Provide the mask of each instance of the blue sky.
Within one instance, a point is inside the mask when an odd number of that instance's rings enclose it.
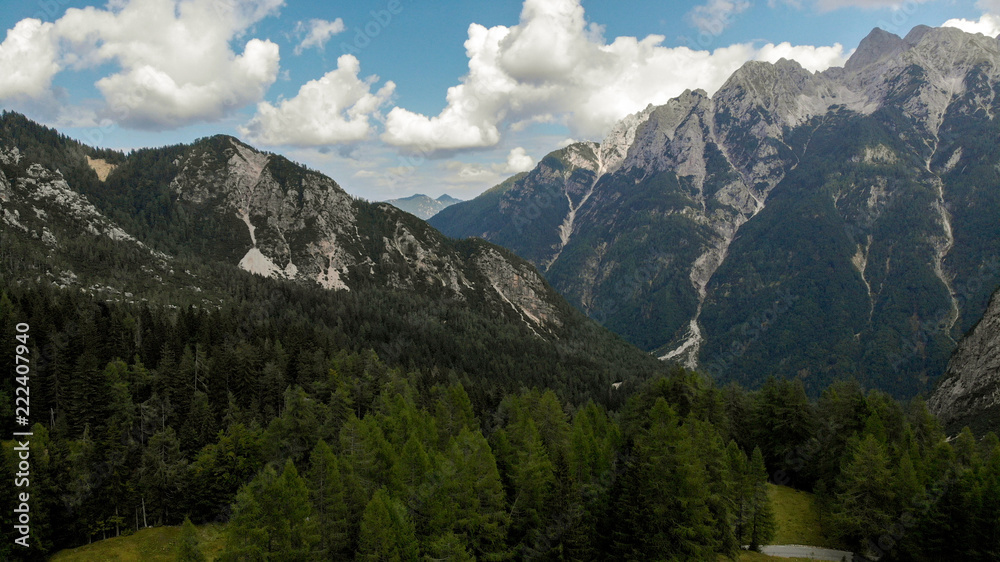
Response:
[[[87,143],[122,150],[184,142],[219,133],[230,134],[328,173],[351,193],[374,200],[422,193],[470,198],[572,140],[600,140],[615,121],[652,103],[662,103],[689,87],[714,91],[745,60],[793,58],[812,71],[840,65],[870,30],[877,26],[902,35],[917,24],[938,26],[948,22],[995,36],[1000,29],[1000,0],[677,0],[473,0],[469,1],[357,0],[351,2],[288,0],[39,0],[5,3],[0,22],[7,33],[0,50],[0,107],[22,112]]]

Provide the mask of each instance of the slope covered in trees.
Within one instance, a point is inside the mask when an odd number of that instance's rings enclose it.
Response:
[[[49,419],[36,419],[32,556],[153,525],[229,521],[226,558],[283,559],[294,551],[304,560],[425,556],[458,559],[655,559],[702,560],[772,540],[773,522],[765,484],[768,480],[817,492],[830,527],[845,547],[904,560],[934,560],[958,551],[968,560],[987,560],[998,547],[995,508],[1000,502],[1000,444],[994,435],[979,443],[966,433],[950,444],[919,400],[903,405],[878,392],[865,393],[854,383],[837,383],[811,403],[800,383],[772,380],[752,394],[734,385],[719,389],[699,375],[678,369],[663,377],[623,386],[616,400],[605,389],[591,394],[494,385],[496,381],[444,369],[388,365],[371,351],[350,351],[314,334],[297,332],[282,317],[145,309],[124,332],[118,324],[129,307],[96,303],[83,296],[14,286],[0,298],[3,325],[27,318],[36,327],[33,351],[40,360],[32,396]],[[13,466],[7,448],[2,469],[9,477]],[[5,558],[24,558],[25,553],[7,551]],[[288,343],[267,337],[283,333]]]

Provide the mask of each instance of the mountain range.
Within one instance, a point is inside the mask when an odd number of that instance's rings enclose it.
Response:
[[[124,306],[216,310],[241,302],[282,317],[281,303],[299,308],[307,301],[319,303],[302,313],[309,323],[333,326],[342,336],[341,347],[375,350],[388,363],[453,369],[482,378],[498,389],[530,383],[565,390],[567,395],[606,394],[612,383],[638,379],[661,369],[655,360],[603,329],[565,302],[530,264],[505,249],[480,240],[451,241],[419,219],[386,203],[371,203],[349,196],[334,180],[274,154],[259,151],[230,136],[215,136],[184,145],[122,153],[88,147],[15,113],[4,113],[0,121],[0,276],[7,285],[55,287]]]
[[[450,206],[463,201],[445,194],[435,199],[423,194],[417,194],[403,198],[388,200],[385,202],[425,220],[429,219],[442,210]]]
[[[471,201],[448,207],[429,222],[453,238],[478,237],[507,247],[533,263],[573,305],[649,353],[754,387],[771,375],[800,379],[814,393],[836,379],[851,377],[904,398],[932,389],[960,338],[982,317],[993,289],[1000,285],[1000,155],[996,141],[1000,133],[1000,45],[996,39],[955,29],[918,26],[903,38],[875,28],[843,66],[814,74],[793,61],[747,62],[713,95],[691,90],[661,106],[652,106],[621,121],[602,142],[581,142],[550,153],[530,172],[513,177]]]

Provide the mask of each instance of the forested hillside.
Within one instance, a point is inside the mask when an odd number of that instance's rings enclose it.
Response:
[[[993,506],[1000,505],[1000,444],[993,435],[979,444],[966,433],[950,444],[920,401],[902,405],[880,392],[864,393],[856,384],[838,383],[812,404],[800,383],[772,380],[753,394],[734,386],[718,388],[697,374],[678,369],[663,378],[592,390],[555,385],[540,366],[492,379],[487,365],[458,369],[389,363],[329,327],[303,322],[297,308],[275,296],[285,313],[251,310],[251,299],[211,312],[102,303],[69,291],[9,285],[0,300],[0,321],[7,332],[19,321],[31,324],[30,354],[35,360],[32,380],[33,440],[33,556],[154,525],[228,520],[227,558],[300,554],[302,560],[390,556],[466,559],[655,559],[704,560],[716,553],[732,554],[739,544],[767,544],[772,527],[765,485],[768,479],[817,492],[839,541],[858,551],[891,541],[890,555],[902,560],[937,560],[954,551],[969,560],[987,560],[999,545]],[[8,444],[3,467],[10,478],[14,464]],[[247,278],[247,285],[279,283]]]

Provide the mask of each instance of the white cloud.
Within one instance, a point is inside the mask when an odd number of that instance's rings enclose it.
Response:
[[[535,120],[565,123],[575,137],[600,138],[619,119],[653,104],[663,104],[687,89],[701,88],[713,94],[744,62],[756,57],[801,58],[810,70],[820,70],[832,64],[844,64],[841,46],[825,47],[767,45],[759,49],[749,44],[738,44],[712,51],[695,51],[686,47],[668,48],[661,45],[666,38],[655,34],[645,38],[617,37],[609,45],[586,21],[579,0],[525,0],[520,23],[514,27],[470,25],[465,47],[469,61],[469,72],[447,94],[447,105],[438,116],[422,115],[397,106],[388,113],[382,141],[407,150],[427,153],[496,146],[506,128],[513,130]]]
[[[523,147],[517,147],[509,151],[505,162],[499,162],[491,164],[473,163],[451,160],[442,163],[437,166],[441,182],[454,186],[461,186],[482,188],[494,185],[515,174],[533,169],[535,165],[535,161]],[[413,173],[412,168],[408,172]]]
[[[453,185],[474,185],[485,186],[499,183],[502,179],[501,173],[494,169],[480,164],[455,161],[449,161],[444,163],[439,167],[445,172],[441,179],[444,182]]]
[[[372,87],[378,80],[378,76],[371,76],[363,80],[359,79],[360,63],[356,57],[344,54],[338,60],[338,68],[319,79],[311,81],[302,86],[295,97],[281,102],[276,106],[266,102],[258,104],[257,113],[246,126],[240,128],[240,133],[252,141],[269,145],[320,146],[360,141],[368,138],[371,130],[370,118],[378,112],[379,108],[388,102],[394,91],[396,85],[390,81],[373,94]]]
[[[494,169],[500,173],[509,174],[515,174],[533,169],[535,165],[535,161],[527,152],[523,147],[516,147],[510,151],[505,164],[494,165]]]
[[[300,31],[308,28],[308,32],[305,38],[300,44],[295,47],[294,51],[296,55],[301,55],[307,48],[316,48],[319,50],[323,50],[326,44],[331,37],[344,31],[345,27],[343,20],[339,18],[331,22],[319,19],[311,19],[308,24],[299,22],[296,29]]]
[[[688,13],[687,17],[693,26],[703,33],[715,36],[719,35],[732,23],[734,18],[751,7],[749,0],[708,0],[706,4],[697,6]]]
[[[96,85],[108,105],[100,114],[127,126],[150,129],[167,129],[202,121],[218,120],[236,109],[260,100],[277,75],[279,63],[278,45],[253,38],[244,43],[242,53],[235,53],[229,43],[242,37],[253,24],[274,13],[284,4],[283,0],[116,0],[103,9],[89,7],[82,9],[71,8],[58,20],[39,29],[36,20],[24,20],[13,29],[23,37],[31,37],[30,59],[44,63],[31,70],[33,89],[22,89],[26,95],[44,98],[53,74],[66,69],[78,70],[116,63],[120,70],[98,80]],[[25,60],[8,60],[5,49],[0,58],[0,75],[17,74]]]
[[[997,37],[1000,33],[1000,0],[979,0],[976,5],[984,12],[979,20],[955,19],[951,19],[942,24],[945,27],[954,27],[970,33],[981,33],[990,37]]]
[[[994,37],[1000,35],[1000,16],[992,14],[985,14],[978,20],[974,21],[963,19],[952,19],[947,21],[942,25],[945,27],[954,27],[970,33],[981,33],[987,36]]]
[[[54,25],[35,19],[26,19],[19,22],[14,28],[7,31],[6,38],[0,45],[0,87],[0,99],[29,98],[37,98],[47,95],[53,76],[59,72],[61,68],[58,62],[58,48],[56,39],[53,33]]]
[[[769,44],[761,48],[756,55],[755,59],[773,63],[783,58],[796,61],[805,69],[814,72],[821,71],[834,66],[844,66],[851,53],[845,54],[843,46],[838,43],[831,46],[816,47],[812,46],[794,46],[786,41],[777,45]]]

